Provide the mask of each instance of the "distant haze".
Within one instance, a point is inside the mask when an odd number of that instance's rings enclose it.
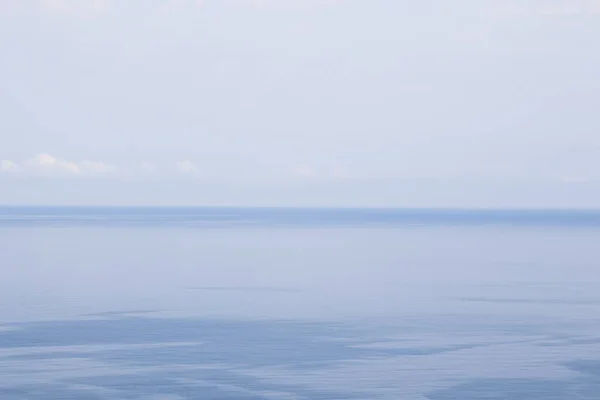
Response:
[[[453,1],[351,0],[1,0],[0,15],[0,204],[330,206],[401,207],[497,207],[592,208],[600,206],[600,81],[599,77],[600,0],[459,0]]]

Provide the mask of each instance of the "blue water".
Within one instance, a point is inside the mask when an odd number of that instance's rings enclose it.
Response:
[[[311,209],[163,208],[44,208],[0,207],[0,399],[139,399],[162,400],[199,399],[356,399],[373,400],[528,399],[598,399],[600,384],[600,211],[540,211]]]

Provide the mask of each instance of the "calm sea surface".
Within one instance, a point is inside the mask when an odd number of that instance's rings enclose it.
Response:
[[[111,400],[122,399],[177,400],[189,399],[224,400],[279,399],[302,400],[564,400],[598,400],[600,391],[600,211],[337,210],[198,208],[6,208],[0,208],[0,400]]]

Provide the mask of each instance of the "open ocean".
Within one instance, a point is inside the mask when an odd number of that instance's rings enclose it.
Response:
[[[600,211],[385,210],[351,209],[139,208],[40,208],[4,207],[0,209],[0,400],[196,400],[381,400],[600,400]]]

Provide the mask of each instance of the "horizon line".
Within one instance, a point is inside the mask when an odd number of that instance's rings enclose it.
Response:
[[[354,210],[411,211],[473,211],[477,212],[496,211],[521,211],[525,212],[529,211],[562,212],[568,211],[579,212],[600,212],[600,206],[596,208],[586,207],[531,207],[463,206],[438,207],[406,206],[304,206],[278,205],[167,205],[145,205],[141,204],[133,205],[87,205],[83,204],[77,205],[8,204],[0,204],[0,209],[18,208],[23,209],[123,209],[234,209],[257,210],[346,210],[350,211]]]

